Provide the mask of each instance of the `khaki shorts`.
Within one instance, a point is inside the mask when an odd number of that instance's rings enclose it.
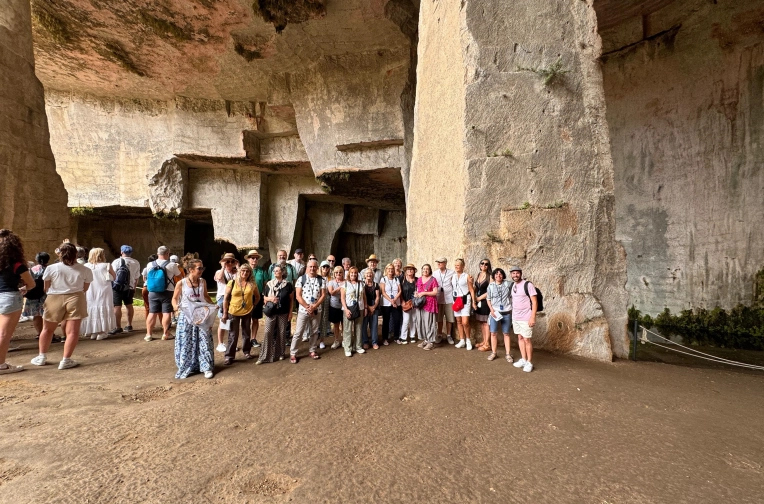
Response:
[[[528,339],[532,338],[532,333],[533,329],[529,325],[527,321],[518,321],[512,320],[513,328],[513,332],[517,335],[522,337]]]
[[[455,319],[453,309],[453,304],[438,304],[437,322],[440,323],[443,319],[445,317],[447,323],[454,323]]]
[[[43,319],[46,321],[59,323],[65,320],[73,320],[86,318],[88,316],[86,294],[83,292],[68,294],[49,294],[46,299],[44,309]]]

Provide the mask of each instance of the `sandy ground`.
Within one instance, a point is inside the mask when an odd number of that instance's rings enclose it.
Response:
[[[323,350],[321,360],[302,359],[296,366],[283,362],[259,366],[241,359],[228,368],[219,367],[212,381],[196,376],[183,381],[174,379],[173,341],[143,342],[142,331],[103,341],[81,341],[74,356],[82,365],[72,370],[26,365],[37,352],[29,322],[19,330],[21,350],[10,354],[9,361],[29,369],[0,379],[0,503],[13,503],[404,502],[591,502],[595,503],[762,502],[764,491],[764,373],[682,367],[651,362],[603,364],[537,352],[535,372],[526,375],[500,359],[488,363],[485,353],[443,347],[427,353],[411,345],[386,347],[347,359],[341,351]],[[53,345],[49,358],[57,363],[63,346]]]

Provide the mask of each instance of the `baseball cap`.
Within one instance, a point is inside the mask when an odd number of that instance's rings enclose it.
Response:
[[[522,272],[522,269],[518,266],[514,266],[509,270],[510,272],[517,271]]]
[[[127,245],[122,245],[120,250],[122,254],[131,255],[133,251],[133,249],[131,246]]]

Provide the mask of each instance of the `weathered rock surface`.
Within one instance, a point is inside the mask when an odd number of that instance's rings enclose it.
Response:
[[[36,252],[43,250],[53,250],[69,232],[69,214],[66,204],[67,197],[64,185],[55,170],[56,166],[50,146],[43,87],[35,75],[29,2],[25,0],[5,0],[0,8],[0,227],[10,229],[22,237],[28,259],[33,259]]]
[[[761,26],[764,21],[764,1],[708,2],[700,0],[679,0],[643,18],[639,16],[619,24],[602,34],[606,45],[604,80],[615,170],[616,217],[619,241],[624,245],[629,258],[627,287],[632,305],[654,315],[667,307],[674,311],[696,307],[728,307],[753,301],[755,273],[764,267],[764,179],[762,141],[764,122],[764,55]]]
[[[545,292],[546,316],[538,319],[537,345],[601,360],[627,355],[628,345],[625,335],[625,256],[614,238],[613,169],[609,151],[605,107],[598,64],[600,45],[592,2],[569,2],[544,5],[528,1],[513,2],[511,10],[500,1],[422,4],[421,12],[413,157],[408,198],[409,258],[421,264],[445,253],[450,259],[463,256],[472,272],[482,257],[489,257],[495,266],[521,265],[526,275]],[[563,72],[546,82],[542,73],[556,66]]]

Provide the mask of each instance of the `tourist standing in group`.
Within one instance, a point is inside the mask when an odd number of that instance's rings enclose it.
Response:
[[[288,261],[290,265],[294,268],[296,276],[297,278],[305,274],[306,268],[306,263],[303,259],[304,255],[303,249],[297,248],[294,253],[292,260]]]
[[[87,263],[88,254],[88,250],[82,246],[76,245],[77,256],[76,260],[78,264],[82,265],[86,265]]]
[[[473,282],[473,278],[468,273],[464,272],[464,260],[461,258],[457,258],[454,265],[455,270],[452,279],[452,288],[454,304],[452,306],[456,323],[458,332],[459,343],[457,343],[456,348],[461,348],[466,346],[467,351],[473,349],[469,322],[472,305],[472,301],[475,297]],[[462,308],[457,309],[453,307],[458,307],[460,303]]]
[[[378,326],[379,322],[378,317],[378,309],[380,302],[380,293],[379,284],[374,281],[374,271],[368,267],[364,271],[363,288],[365,305],[364,315],[362,325],[362,334],[363,348],[368,349],[370,343],[374,349],[378,349]]]
[[[104,249],[100,248],[92,248],[89,253],[88,262],[85,266],[92,271],[93,280],[88,289],[86,295],[88,315],[83,321],[80,328],[80,334],[91,339],[100,340],[106,339],[111,331],[116,329],[116,321],[113,304],[112,284],[116,275],[110,264],[106,260]]]
[[[453,294],[452,279],[454,271],[447,268],[447,258],[442,257],[436,260],[437,268],[433,275],[436,279],[439,287],[437,298],[438,307],[437,318],[437,327],[438,337],[443,336],[447,338],[449,344],[455,344],[451,333],[452,325],[455,321],[453,310]]]
[[[316,353],[319,330],[319,325],[323,301],[326,295],[326,287],[323,277],[318,274],[318,262],[314,259],[308,262],[306,266],[306,273],[298,279],[295,286],[296,294],[296,299],[299,305],[295,332],[292,338],[290,353],[290,362],[294,364],[298,363],[297,356],[297,347],[301,337],[309,339],[309,353],[311,358],[316,360],[321,357]]]
[[[144,304],[144,308],[146,320],[148,322],[150,302],[149,301],[149,293],[147,284],[144,278],[144,280],[141,293]],[[147,264],[150,264],[157,260],[158,256],[155,254],[151,254],[147,260]],[[149,329],[148,323],[146,325],[147,331],[151,330],[152,332],[154,328],[153,326]]]
[[[512,302],[510,293],[511,287],[510,282],[506,282],[506,276],[502,268],[498,268],[493,271],[493,276],[494,282],[489,284],[487,290],[486,302],[489,308],[490,316],[491,352],[488,357],[489,362],[493,360],[497,357],[498,344],[498,331],[501,330],[504,335],[504,344],[506,353],[505,358],[508,363],[512,363],[513,359],[511,355],[510,343],[510,327],[512,323]]]
[[[24,367],[8,364],[6,359],[12,337],[21,316],[23,303],[23,296],[19,287],[21,283],[29,291],[35,288],[35,282],[30,273],[24,255],[23,246],[19,237],[9,229],[0,229],[0,374],[7,374],[22,371]]]
[[[522,357],[514,365],[515,367],[522,368],[525,373],[533,371],[532,356],[532,334],[537,312],[537,292],[535,286],[530,282],[523,280],[521,267],[513,267],[510,271],[513,284],[511,297],[512,301],[512,320],[513,330],[518,338],[518,346]]]
[[[477,348],[481,351],[492,351],[489,324],[490,309],[486,300],[487,296],[488,287],[491,282],[492,274],[492,270],[490,260],[484,258],[480,263],[480,272],[474,282],[474,287],[475,297],[472,302],[474,314],[476,319],[479,323],[482,337],[482,342]]]
[[[367,267],[360,271],[359,278],[364,282],[366,278],[366,272],[370,270],[373,272],[373,279],[375,283],[379,283],[383,275],[383,271],[378,268],[379,258],[375,254],[371,254],[366,260]]]
[[[47,296],[44,289],[43,275],[51,256],[46,252],[39,252],[36,256],[36,265],[31,268],[31,276],[35,283],[34,287],[26,292],[24,307],[22,315],[33,319],[33,324],[38,340],[43,326],[44,303]]]
[[[147,333],[143,340],[152,341],[152,331],[157,318],[161,317],[161,323],[163,330],[162,340],[169,340],[173,338],[170,332],[173,309],[172,300],[176,285],[173,279],[180,274],[176,264],[169,261],[170,252],[166,246],[160,246],[157,250],[157,259],[146,266],[142,273],[148,291],[149,313],[146,324],[147,328]]]
[[[364,353],[362,334],[363,316],[365,311],[364,292],[363,282],[359,280],[358,270],[355,266],[351,266],[348,271],[346,280],[341,289],[341,298],[343,313],[343,348],[347,357],[351,357],[353,349],[360,354]]]
[[[347,279],[348,277],[349,270],[352,265],[352,262],[350,258],[346,257],[344,259],[343,257],[341,264],[343,268],[344,272],[344,278]]]
[[[67,321],[65,330],[66,338],[64,345],[63,358],[60,362],[59,369],[67,369],[79,365],[71,357],[79,339],[80,326],[83,318],[88,317],[88,308],[85,294],[93,280],[93,271],[77,262],[77,249],[72,243],[62,243],[58,249],[60,262],[53,264],[46,269],[43,278],[47,295],[43,318],[43,329],[39,339],[39,355],[31,360],[32,364],[40,366],[47,364],[47,354],[55,328],[62,322]]]
[[[294,306],[294,286],[285,277],[286,265],[276,264],[272,269],[273,278],[266,283],[263,293],[264,302],[265,328],[259,359],[255,364],[269,363],[283,359],[286,337]]]
[[[424,304],[419,308],[416,315],[417,325],[417,332],[422,341],[418,346],[426,350],[432,350],[437,339],[438,335],[437,331],[438,297],[440,290],[438,281],[432,275],[432,270],[430,264],[424,264],[422,268],[422,276],[417,279],[417,291],[414,298],[425,298]]]
[[[388,264],[384,270],[384,275],[381,280],[379,285],[379,289],[382,296],[382,316],[383,320],[382,333],[382,340],[384,345],[388,345],[390,340],[400,341],[402,319],[401,300],[401,287],[399,278],[395,274],[395,269],[392,264]]]
[[[226,287],[223,307],[224,313],[222,319],[223,323],[230,321],[229,335],[225,355],[224,365],[231,365],[235,359],[238,346],[239,330],[242,334],[242,349],[245,359],[252,359],[251,350],[251,315],[255,305],[259,302],[261,296],[254,281],[250,265],[246,263],[239,268],[233,280],[229,281]]]
[[[112,269],[115,273],[115,279],[112,283],[112,298],[114,315],[116,324],[116,328],[109,332],[109,335],[113,335],[123,332],[131,332],[133,328],[132,323],[134,315],[133,301],[135,293],[136,286],[140,276],[141,270],[139,262],[132,258],[133,248],[128,245],[122,245],[120,249],[121,256],[113,261],[111,265]],[[122,306],[125,306],[127,317],[127,325],[122,329]]]
[[[404,269],[404,277],[401,283],[401,297],[402,317],[401,334],[398,344],[406,344],[409,337],[413,345],[416,341],[416,330],[417,320],[416,316],[418,309],[413,306],[413,302],[416,292],[417,279],[415,275],[418,269],[410,262]]]
[[[251,331],[252,339],[252,347],[257,349],[260,345],[257,338],[259,327],[259,322],[263,317],[263,309],[264,301],[262,293],[264,292],[265,284],[270,278],[265,270],[257,264],[262,257],[256,250],[250,250],[245,257],[249,264],[252,270],[252,276],[260,295],[259,301],[254,307],[252,313],[252,327]]]
[[[343,311],[341,298],[342,294],[341,289],[345,281],[343,266],[335,266],[333,270],[333,279],[327,283],[327,292],[329,299],[329,321],[333,324],[334,340],[331,346],[331,349],[339,348],[342,344],[343,337],[342,332]]]
[[[326,259],[326,261],[329,265],[330,269],[330,273],[333,278],[333,271],[335,267],[336,263],[335,255],[329,254]]]
[[[199,372],[204,373],[204,377],[210,380],[213,376],[214,362],[213,342],[211,330],[194,324],[187,318],[183,308],[185,303],[213,303],[209,295],[206,283],[202,276],[204,269],[202,261],[198,259],[192,259],[184,263],[186,277],[176,285],[172,298],[172,304],[175,311],[179,311],[174,348],[175,361],[178,370],[174,378],[182,379]]]
[[[233,253],[224,253],[219,262],[222,267],[214,274],[214,279],[217,285],[216,302],[219,309],[218,316],[222,321],[223,313],[223,305],[225,298],[225,292],[227,284],[234,279],[239,263]],[[216,348],[217,352],[226,352],[226,346],[224,339],[226,330],[219,325],[217,333],[218,344]]]
[[[293,287],[298,276],[294,266],[287,261],[287,253],[284,249],[277,252],[277,261],[269,266],[269,278],[274,279],[273,270],[276,265],[282,266],[282,275],[285,280],[293,284]]]
[[[331,266],[328,261],[322,261],[320,265],[320,274],[323,279],[324,285],[327,286],[327,293],[324,297],[321,308],[321,317],[319,327],[319,335],[318,339],[319,343],[319,349],[324,349],[325,345],[323,339],[332,334],[332,329],[330,321],[329,322],[330,295],[328,291],[328,284],[332,279]]]
[[[401,258],[397,258],[392,261],[392,263],[394,270],[394,276],[398,279],[399,283],[402,282],[406,272],[403,271],[403,263]]]

